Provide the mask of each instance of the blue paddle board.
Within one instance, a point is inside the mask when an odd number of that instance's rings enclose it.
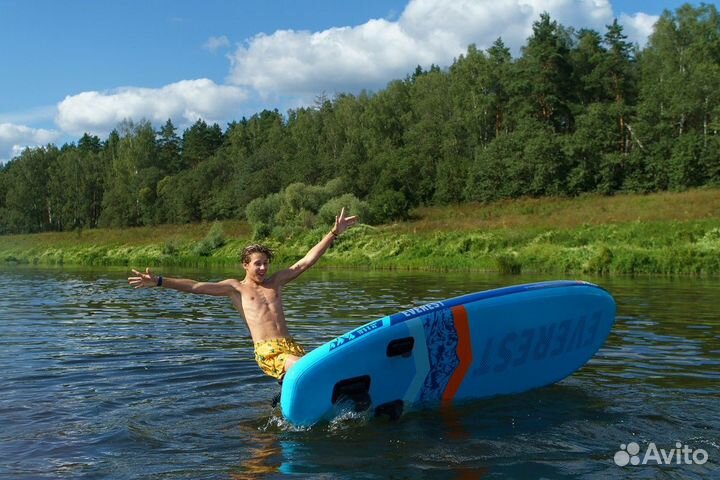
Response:
[[[614,323],[616,306],[611,294],[596,285],[580,281],[552,281],[507,287],[470,294],[417,307],[375,320],[334,339],[307,354],[290,369],[283,382],[280,402],[283,415],[292,424],[306,426],[329,419],[348,409],[394,419],[411,410],[439,406],[446,403],[518,393],[557,382],[583,366],[604,343]]]

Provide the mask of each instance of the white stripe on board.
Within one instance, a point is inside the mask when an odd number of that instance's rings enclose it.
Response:
[[[425,333],[422,320],[414,319],[408,322],[409,332],[415,339],[413,354],[413,358],[415,363],[416,375],[412,382],[408,388],[403,399],[406,403],[414,403],[417,399],[430,368]]]

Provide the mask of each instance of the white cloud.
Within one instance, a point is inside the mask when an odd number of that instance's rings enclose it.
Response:
[[[308,92],[328,90],[361,88],[367,84],[375,85],[385,82],[393,76],[403,76],[408,70],[408,58],[433,58],[425,53],[413,38],[405,34],[397,23],[380,20],[373,20],[356,28],[334,28],[317,33],[282,30],[269,35],[262,34],[253,38],[248,47],[240,47],[231,58],[232,70],[229,79],[234,84],[254,87],[261,95]]]
[[[203,44],[203,48],[211,52],[215,52],[222,48],[227,48],[231,45],[229,39],[225,36],[216,37],[212,36]]]
[[[228,85],[218,85],[208,79],[197,79],[176,82],[157,89],[149,88],[127,87],[105,92],[90,91],[67,97],[58,104],[58,113],[55,119],[56,124],[64,131],[76,135],[81,135],[86,132],[98,134],[105,134],[123,120],[128,119],[138,120],[146,119],[154,123],[164,123],[169,117],[179,125],[192,123],[201,118],[209,122],[220,122],[234,118],[240,105],[248,99],[247,91],[239,87]]]
[[[3,163],[20,154],[25,148],[39,146],[54,142],[61,136],[61,133],[55,130],[35,128],[11,123],[0,123],[0,163]]]
[[[374,19],[355,27],[338,27],[319,32],[280,30],[270,35],[260,34],[250,39],[230,56],[231,68],[228,80],[232,84],[251,87],[263,96],[297,95],[325,91],[354,91],[364,88],[382,88],[389,79],[404,77],[418,65],[428,67],[431,63],[447,66],[473,42],[480,48],[488,48],[499,36],[516,53],[532,32],[532,24],[542,12],[548,11],[552,18],[567,26],[593,28],[604,33],[605,25],[612,22],[613,14],[608,0],[411,0],[397,21]]]
[[[641,47],[644,47],[647,43],[649,37],[653,32],[655,23],[659,20],[659,16],[646,14],[641,12],[640,12],[630,15],[624,13],[619,16],[618,21],[624,28],[623,33],[628,36],[628,41],[636,43]]]

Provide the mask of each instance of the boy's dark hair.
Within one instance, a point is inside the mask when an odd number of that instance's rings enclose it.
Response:
[[[252,244],[244,248],[241,253],[241,260],[243,264],[249,263],[251,255],[254,253],[262,253],[266,255],[268,259],[268,261],[272,261],[274,253],[269,247],[259,244]]]

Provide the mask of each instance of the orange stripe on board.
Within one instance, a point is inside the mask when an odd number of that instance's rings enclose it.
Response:
[[[456,350],[459,359],[459,363],[448,382],[442,396],[442,401],[451,401],[455,396],[472,362],[472,354],[470,334],[467,313],[463,305],[451,308],[455,327],[458,337],[458,344]]]

